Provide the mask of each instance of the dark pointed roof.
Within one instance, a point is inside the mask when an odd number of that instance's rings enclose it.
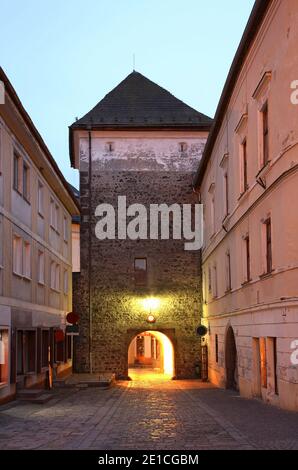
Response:
[[[209,130],[212,123],[212,119],[190,107],[166,90],[145,77],[139,72],[133,71],[117,86],[109,93],[90,111],[80,119],[72,124],[71,129],[90,127],[95,128],[134,128],[167,127],[175,128],[179,127],[205,130]]]

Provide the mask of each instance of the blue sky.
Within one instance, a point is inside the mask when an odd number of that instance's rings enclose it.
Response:
[[[76,116],[80,117],[92,108],[100,99],[132,71],[134,53],[137,70],[198,110],[213,117],[229,68],[255,0],[142,0],[60,0],[43,1],[37,0],[0,0],[1,27],[0,32],[0,62],[24,105],[67,179],[77,186],[79,181],[77,171],[70,169],[68,149],[68,126],[74,121]]]

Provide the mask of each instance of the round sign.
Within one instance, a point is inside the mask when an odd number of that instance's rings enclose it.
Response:
[[[64,334],[63,330],[60,329],[55,331],[55,339],[56,343],[63,342],[64,340]]]
[[[206,326],[202,325],[200,325],[197,329],[196,331],[199,336],[204,336],[206,335],[208,331]]]
[[[72,312],[69,312],[66,317],[67,322],[74,325],[74,324],[78,323],[79,317],[76,313]]]

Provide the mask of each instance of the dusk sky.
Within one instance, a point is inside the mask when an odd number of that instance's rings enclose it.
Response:
[[[83,2],[76,0],[53,0],[49,2],[34,0],[1,0],[0,5],[1,26],[0,31],[0,63],[15,88],[18,95],[67,179],[74,185],[78,185],[78,172],[70,169],[68,146],[68,126],[74,121],[76,116],[81,117],[133,70],[133,54],[135,54],[135,69],[168,90],[180,99],[203,113],[213,117],[229,68],[253,5],[254,0],[211,0],[207,2],[203,0],[90,0]]]

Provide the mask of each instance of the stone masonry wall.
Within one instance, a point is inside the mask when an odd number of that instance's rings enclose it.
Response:
[[[196,328],[200,322],[201,296],[200,251],[184,251],[184,240],[98,240],[95,236],[95,225],[98,219],[94,215],[96,206],[101,203],[117,204],[117,196],[127,196],[127,205],[134,203],[151,204],[194,203],[198,202],[192,190],[192,183],[194,160],[198,163],[206,140],[199,138],[196,143],[192,141],[188,147],[191,151],[191,164],[186,165],[187,153],[175,156],[177,164],[170,166],[167,154],[165,166],[160,154],[155,158],[158,142],[154,142],[155,151],[150,152],[150,158],[153,162],[159,160],[159,165],[140,164],[139,154],[145,161],[149,146],[136,141],[138,150],[133,152],[129,140],[130,152],[124,156],[125,142],[121,142],[122,150],[113,163],[106,164],[105,144],[98,139],[92,141],[92,215],[91,270],[91,281],[89,286],[89,207],[87,141],[81,141],[81,159],[80,182],[82,216],[81,221],[81,273],[74,278],[74,310],[80,314],[80,335],[77,339],[75,365],[77,371],[86,372],[90,370],[90,328],[89,287],[91,294],[92,336],[91,345],[93,372],[115,372],[118,377],[128,376],[128,347],[135,334],[150,329],[166,332],[173,342],[175,353],[175,372],[177,377],[195,377],[195,364],[200,361],[200,342],[196,334]],[[134,261],[135,257],[146,257],[148,268],[148,288],[136,288],[134,278]],[[149,312],[144,309],[143,300],[151,295],[159,299],[159,307],[153,313],[156,318],[155,325],[148,325],[146,319]],[[163,141],[162,152],[167,153]],[[173,139],[172,149],[178,142]],[[182,162],[179,167],[179,157]],[[123,160],[121,166],[118,160]],[[114,147],[118,146],[117,139]]]

